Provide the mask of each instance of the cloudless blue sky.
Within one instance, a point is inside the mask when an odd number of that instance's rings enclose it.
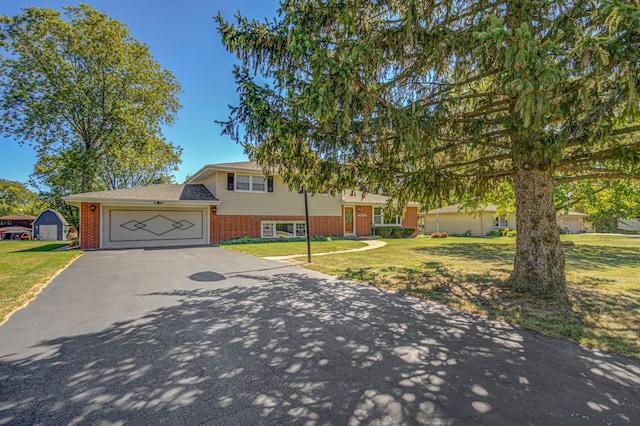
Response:
[[[163,130],[167,139],[184,148],[180,170],[175,173],[178,182],[182,183],[188,174],[192,174],[205,164],[246,160],[243,149],[225,136],[220,136],[221,128],[214,120],[225,120],[228,116],[228,104],[236,105],[238,101],[231,68],[237,59],[222,46],[213,17],[220,11],[224,19],[231,20],[238,10],[246,17],[260,19],[276,17],[279,4],[277,0],[90,0],[84,2],[127,25],[133,37],[148,45],[156,61],[173,72],[182,86],[184,92],[179,96],[183,107],[178,113],[176,124]],[[0,178],[27,183],[35,162],[35,155],[32,148],[26,145],[20,147],[14,140],[0,136],[0,152],[3,158],[0,162]],[[29,5],[59,9],[66,5],[77,5],[78,1],[60,0],[0,0],[0,14],[13,16]]]

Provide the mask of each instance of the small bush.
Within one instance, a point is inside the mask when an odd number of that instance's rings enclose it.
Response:
[[[402,238],[411,236],[415,231],[415,229],[413,228],[394,228],[392,235],[392,238]]]
[[[394,228],[388,227],[375,227],[374,230],[374,235],[379,236],[383,238],[402,238],[410,236],[415,232],[415,228],[402,228],[392,227]]]
[[[404,237],[409,237],[414,234],[416,230],[413,228],[403,228],[404,230]]]
[[[517,231],[515,230],[509,230],[506,234],[507,237],[516,237],[517,235]]]
[[[497,237],[501,236],[501,235],[500,231],[495,230],[491,230],[487,235],[487,236],[492,237]]]
[[[429,236],[432,238],[447,238],[448,236],[449,235],[445,232],[434,232]]]
[[[394,229],[392,228],[375,228],[374,230],[374,234],[377,235],[381,236],[383,238],[390,238],[393,233]]]

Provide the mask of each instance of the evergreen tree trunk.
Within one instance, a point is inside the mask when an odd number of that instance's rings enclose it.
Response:
[[[508,280],[509,284],[518,291],[522,291],[545,297],[562,299],[566,298],[566,279],[564,270],[565,260],[560,241],[556,220],[556,211],[553,199],[554,185],[552,170],[547,167],[540,168],[533,165],[537,162],[524,160],[514,177],[517,228],[516,253],[514,264],[514,269]]]

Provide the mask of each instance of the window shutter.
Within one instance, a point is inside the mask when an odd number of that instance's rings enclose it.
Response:
[[[233,189],[234,191],[234,173],[228,173],[228,190],[232,191]]]
[[[267,192],[274,192],[274,185],[273,176],[268,176],[267,181]]]

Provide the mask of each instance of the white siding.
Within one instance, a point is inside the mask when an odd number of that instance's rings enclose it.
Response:
[[[231,191],[227,189],[227,172],[218,172],[202,183],[221,201],[216,211],[218,215],[249,215],[272,216],[304,216],[304,197],[296,191],[290,191],[279,176],[274,177],[274,192],[259,192]],[[308,195],[309,211],[310,216],[342,216],[341,201],[339,194],[336,196],[319,195],[315,196]],[[235,175],[244,173],[236,173]]]
[[[559,224],[560,228],[564,231],[565,227],[568,232],[573,234],[582,232],[582,221],[581,217],[569,216],[559,216]]]

